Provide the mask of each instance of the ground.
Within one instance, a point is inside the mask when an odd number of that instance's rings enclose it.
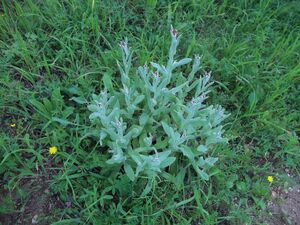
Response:
[[[285,191],[280,190],[280,188],[279,188],[272,190],[272,201],[268,203],[267,208],[267,212],[269,213],[270,217],[271,218],[266,219],[267,224],[271,225],[282,224],[291,224],[295,225],[300,224],[300,189],[299,185],[294,187],[290,187]]]
[[[0,217],[1,224],[203,224],[207,225],[220,224],[275,224],[299,224],[300,124],[300,66],[299,62],[300,42],[300,2],[287,0],[183,1],[129,0],[125,1],[73,0],[68,1],[48,0],[43,1],[27,0],[22,1],[4,0],[0,6]],[[138,66],[155,62],[162,64],[167,63],[171,25],[176,28],[181,40],[177,50],[177,58],[201,56],[201,69],[196,79],[211,70],[213,83],[206,104],[221,105],[229,116],[223,123],[224,137],[228,139],[228,143],[216,146],[208,152],[219,160],[208,171],[209,181],[201,180],[186,164],[184,156],[178,156],[180,162],[167,168],[162,175],[153,179],[143,175],[133,183],[126,175],[125,168],[106,164],[111,155],[106,146],[99,147],[99,139],[89,118],[90,113],[87,107],[93,97],[106,87],[118,89],[122,87],[117,61],[123,61],[119,43],[126,38],[133,51],[133,68],[129,76],[136,76],[135,70]],[[179,81],[191,70],[187,67],[176,75]],[[51,146],[56,146],[58,151],[52,155],[48,153]],[[273,183],[268,181],[268,176],[273,176]]]

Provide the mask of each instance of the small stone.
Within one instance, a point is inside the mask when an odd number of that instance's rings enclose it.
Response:
[[[35,215],[32,219],[32,224],[37,224],[38,223],[37,218],[38,220],[38,215]]]
[[[68,201],[65,203],[66,207],[66,208],[70,208],[72,204],[72,202],[70,201]]]

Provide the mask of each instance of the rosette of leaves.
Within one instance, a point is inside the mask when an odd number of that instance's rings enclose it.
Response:
[[[150,68],[146,65],[139,67],[134,74],[131,69],[132,61],[132,52],[125,41],[120,44],[122,52],[122,63],[117,62],[121,76],[121,90],[116,90],[106,76],[104,80],[105,89],[98,95],[92,95],[92,102],[87,108],[92,112],[89,117],[102,146],[107,147],[111,157],[106,163],[111,164],[117,164],[123,167],[129,179],[133,181],[141,174],[152,177],[167,170],[165,169],[175,163],[184,167],[192,167],[202,179],[207,180],[209,176],[206,171],[216,163],[217,158],[209,156],[210,151],[216,144],[227,141],[222,136],[222,128],[220,124],[226,117],[222,107],[207,105],[205,103],[209,92],[208,88],[213,84],[210,80],[210,73],[206,73],[202,76],[195,77],[200,68],[200,56],[195,56],[194,61],[190,58],[185,58],[178,61],[174,59],[180,38],[175,29],[171,28],[171,34],[172,38],[167,65],[161,65],[152,61]],[[189,74],[180,73],[179,68],[193,61]]]

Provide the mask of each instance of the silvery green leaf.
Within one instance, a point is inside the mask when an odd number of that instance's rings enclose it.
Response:
[[[128,153],[130,156],[135,162],[138,166],[141,165],[142,165],[142,160],[139,153],[133,150],[129,150],[131,151],[128,151]]]
[[[126,158],[123,156],[124,155],[119,153],[114,155],[113,154],[112,158],[106,161],[108,164],[118,164],[124,162]]]
[[[153,137],[151,136],[149,137],[145,137],[143,140],[143,141],[145,144],[145,145],[149,147],[150,145],[151,147]]]
[[[68,88],[67,89],[68,92],[73,95],[82,95],[82,91],[79,89],[77,85],[76,86],[72,86]]]
[[[187,85],[187,82],[186,82],[182,84],[181,85],[171,89],[170,92],[173,94],[175,94],[179,91],[183,89],[183,87]]]
[[[183,118],[183,117],[181,113],[182,112],[178,112],[172,111],[171,114],[173,119],[176,123],[178,126],[183,127],[181,126]]]
[[[102,140],[105,140],[103,139],[107,137],[107,133],[103,131],[100,131],[100,143],[102,146]]]
[[[166,68],[164,68],[164,67],[159,65],[159,64],[152,62],[151,61],[151,65],[159,71],[160,73],[165,74],[167,73]]]
[[[114,107],[119,107],[119,103],[117,98],[115,97],[117,96],[111,96],[107,102],[106,104],[111,106],[114,105]]]
[[[150,159],[148,165],[149,165],[151,170],[155,170],[158,171],[159,169],[159,168],[161,161],[156,155],[152,155],[154,156],[149,156]]]
[[[160,167],[160,168],[164,168],[170,166],[176,159],[176,157],[169,157],[167,158],[163,161],[161,162]]]
[[[219,136],[218,136],[213,135],[209,136],[206,140],[205,144],[208,145],[219,143],[224,142],[224,139],[223,138]]]
[[[199,175],[202,179],[207,181],[208,179],[209,181],[209,176],[204,170],[200,170],[198,174],[199,174]]]
[[[112,112],[108,115],[108,119],[112,121],[114,119],[118,117],[119,117],[120,113],[120,109],[118,108],[114,108]]]
[[[195,73],[198,71],[199,71],[200,67],[200,63],[201,57],[198,56],[200,55],[196,55],[194,61],[192,68],[192,70],[189,75],[188,78],[188,82],[191,82],[194,78]]]
[[[97,118],[101,118],[102,116],[102,114],[97,112],[93,112],[95,113],[90,114],[89,119],[92,120],[96,119]]]
[[[135,105],[139,104],[142,100],[143,102],[143,99],[146,97],[144,95],[140,95],[135,99],[134,104]]]
[[[213,157],[209,157],[205,159],[206,164],[210,165],[208,166],[213,166],[218,159],[218,158]]]
[[[142,126],[144,126],[147,122],[149,119],[149,115],[148,114],[144,112],[144,113],[141,114],[139,118],[139,124]]]
[[[104,103],[108,101],[108,95],[106,87],[103,91],[102,90],[100,94],[101,98],[101,102],[105,102]]]
[[[193,84],[191,84],[187,87],[186,92],[188,92],[188,93],[196,87],[197,87],[197,86],[199,82],[200,81],[196,80],[191,83]]]
[[[93,104],[92,105],[88,105],[87,107],[90,111],[95,112],[101,111],[103,109],[101,107]]]
[[[180,150],[183,154],[185,156],[191,160],[195,159],[194,158],[194,154],[191,149],[192,148],[190,148],[186,146],[183,146],[179,148]]]
[[[214,83],[212,82],[208,84],[204,85],[203,86],[202,81],[200,77],[199,82],[196,88],[195,96],[206,95],[211,91],[206,91],[208,88],[210,86]]]
[[[142,128],[140,127],[136,127],[133,129],[133,133],[132,137],[135,138],[142,132]]]
[[[156,144],[154,146],[155,148],[160,149],[166,148],[168,144],[168,139],[167,138],[163,140],[161,140],[161,137],[156,140]]]
[[[101,96],[100,95],[92,94],[92,99],[95,101],[100,101],[101,100]]]
[[[191,127],[195,128],[205,125],[207,123],[207,119],[204,119],[200,117],[196,117],[196,118],[185,120],[185,126],[193,126]]]
[[[65,126],[71,124],[73,123],[65,119],[63,119],[56,117],[52,117],[52,121],[57,122],[63,126]]]
[[[171,153],[171,151],[169,150],[165,151],[155,154],[157,155],[157,157],[161,160],[159,161],[164,161]]]
[[[140,197],[144,197],[152,190],[153,182],[151,179],[149,179],[146,186],[145,187]]]
[[[170,45],[169,53],[168,68],[169,69],[172,65],[174,56],[176,53],[176,49],[178,45],[180,37],[181,36],[172,36],[171,47]]]
[[[131,138],[135,138],[136,137],[141,133],[143,129],[142,127],[137,125],[135,125],[131,126],[128,130],[128,132],[125,136],[125,139],[130,140]]]
[[[196,163],[194,162],[192,162],[192,165],[195,170],[201,179],[205,180],[209,180],[209,176],[208,175],[204,170],[200,169]]]
[[[114,159],[110,158],[112,159],[107,160],[106,163],[109,164],[118,164],[119,162]]]
[[[185,58],[183,59],[178,62],[175,61],[173,64],[172,70],[173,69],[174,69],[180,66],[190,63],[192,60],[191,58]]]
[[[105,128],[103,128],[103,132],[104,131],[110,136],[111,140],[115,141],[121,138],[119,136],[115,131],[114,128],[110,126],[111,127]]]
[[[206,162],[203,157],[200,157],[197,163],[197,167],[198,166],[202,168],[204,168],[206,164]]]
[[[145,67],[139,66],[138,69],[138,71],[140,75],[143,79],[147,76],[147,71],[143,68]]]
[[[82,97],[73,97],[69,99],[72,100],[79,104],[84,104],[88,103],[86,99]]]
[[[128,177],[131,181],[134,181],[135,177],[134,172],[131,166],[129,166],[131,165],[125,162],[124,167],[125,172]]]
[[[209,150],[208,149],[205,145],[200,145],[197,147],[197,151],[201,153],[205,153]]]
[[[169,83],[170,82],[168,78],[162,78],[162,80],[158,87],[159,90],[163,90],[165,87],[166,89],[166,87]]]
[[[111,79],[111,74],[105,73],[102,79],[104,84],[105,88],[111,92],[113,91],[113,85]]]
[[[173,138],[174,136],[174,132],[173,128],[172,128],[164,122],[161,122],[162,125],[164,130],[169,137]]]
[[[138,147],[133,150],[139,154],[143,153],[148,154],[153,150],[153,147],[149,147],[146,146],[142,147]]]

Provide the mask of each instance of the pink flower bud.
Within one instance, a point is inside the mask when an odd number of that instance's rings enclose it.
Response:
[[[172,25],[171,28],[171,33],[172,37],[176,38],[178,34],[177,30],[175,28],[174,29]]]
[[[153,73],[153,76],[156,78],[160,78],[159,72],[157,71]]]
[[[119,44],[119,45],[121,48],[125,48],[127,45],[127,41],[121,41]]]
[[[147,71],[148,71],[148,67],[147,64],[144,64],[144,70]]]
[[[205,76],[206,78],[210,78],[211,74],[211,71],[207,72],[205,72]]]

